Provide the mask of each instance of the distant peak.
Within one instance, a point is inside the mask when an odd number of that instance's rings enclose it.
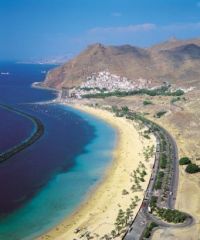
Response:
[[[177,48],[178,49],[191,51],[189,50],[199,50],[200,48],[199,46],[194,43],[189,43],[187,44],[186,44]]]
[[[99,43],[95,43],[88,46],[89,50],[91,48],[105,48],[105,46],[103,44]]]
[[[178,39],[174,36],[173,36],[169,38],[168,42],[176,42],[180,40]]]

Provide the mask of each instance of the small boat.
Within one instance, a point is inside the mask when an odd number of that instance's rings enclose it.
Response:
[[[46,74],[46,71],[44,70],[41,71],[42,74]]]

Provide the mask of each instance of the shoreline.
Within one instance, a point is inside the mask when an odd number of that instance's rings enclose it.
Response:
[[[98,239],[104,235],[109,234],[114,227],[114,223],[120,208],[124,209],[128,207],[132,197],[138,196],[140,200],[134,211],[133,219],[139,209],[148,184],[148,181],[150,177],[153,163],[153,157],[149,163],[145,163],[144,158],[141,154],[144,146],[148,146],[150,144],[155,144],[155,140],[153,136],[148,140],[143,138],[142,140],[134,125],[122,118],[117,118],[110,113],[104,110],[91,108],[84,105],[69,105],[72,107],[80,111],[82,111],[95,116],[106,122],[116,129],[117,133],[117,143],[113,153],[113,158],[101,179],[98,183],[96,187],[89,192],[85,199],[73,213],[52,229],[36,239],[56,239],[60,240],[69,239],[75,239],[86,232],[89,232]],[[130,175],[132,171],[136,170],[140,161],[141,161],[147,166],[147,175],[144,183],[142,183],[143,192],[135,193],[130,193],[124,196],[122,192],[126,187],[129,192],[132,184],[130,180]],[[76,229],[78,229],[76,234]]]
[[[59,93],[60,91],[54,88],[47,87],[42,85],[43,82],[34,82],[31,84],[31,88],[33,88],[45,90],[54,91]]]

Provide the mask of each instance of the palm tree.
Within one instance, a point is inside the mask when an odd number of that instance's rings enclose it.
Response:
[[[123,210],[121,208],[118,213],[118,216],[117,216],[115,224],[118,235],[119,235],[121,230],[123,227],[125,222],[124,217],[125,214]]]
[[[116,232],[117,231],[113,230],[111,232],[112,237],[115,238],[116,234]]]
[[[126,226],[129,220],[132,216],[133,214],[133,210],[132,212],[131,208],[127,208],[126,211],[126,219],[125,217],[126,224]]]

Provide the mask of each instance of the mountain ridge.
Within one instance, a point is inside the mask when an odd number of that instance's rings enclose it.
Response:
[[[107,46],[100,43],[96,43],[88,46],[86,49],[77,56],[61,66],[54,69],[48,73],[42,86],[55,88],[59,89],[63,87],[74,87],[78,86],[94,73],[106,70],[114,74],[126,77],[131,80],[142,78],[152,81],[154,85],[166,81],[172,84],[180,84],[185,85],[198,84],[200,77],[200,39],[182,40],[173,39],[160,44],[155,45],[149,48],[142,48],[126,44],[127,45],[115,46]]]

